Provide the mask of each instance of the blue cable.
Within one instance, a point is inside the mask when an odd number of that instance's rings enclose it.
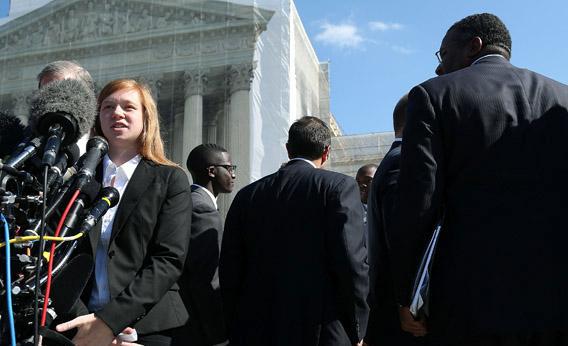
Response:
[[[10,246],[9,241],[10,237],[9,233],[9,229],[7,221],[2,213],[0,213],[0,220],[4,225],[4,236],[6,244],[5,248],[6,254],[6,287],[7,307],[7,311],[9,323],[11,343],[12,346],[16,346],[16,337],[13,311],[12,302],[11,279],[11,263]]]

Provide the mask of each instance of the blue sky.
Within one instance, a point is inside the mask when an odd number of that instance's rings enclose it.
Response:
[[[484,12],[490,12],[500,16],[511,32],[513,43],[512,63],[538,72],[564,83],[568,83],[568,46],[564,42],[564,37],[568,31],[566,20],[568,13],[568,0],[430,0],[426,1],[414,0],[295,0],[298,11],[318,56],[321,61],[330,61],[331,95],[331,109],[346,134],[392,131],[392,110],[400,97],[418,83],[435,76],[434,72],[437,62],[434,55],[448,27],[456,21],[470,14]],[[9,0],[0,0],[0,17],[7,15]]]
[[[9,6],[10,2],[9,0],[0,0],[0,18],[8,15]]]
[[[320,60],[330,62],[331,94],[331,109],[346,134],[392,131],[392,110],[399,98],[416,84],[435,76],[434,70],[438,62],[434,56],[447,29],[456,21],[473,13],[490,12],[499,16],[510,30],[513,43],[512,63],[520,67],[528,68],[564,83],[568,83],[568,46],[563,42],[568,30],[566,22],[568,11],[568,2],[564,0],[543,1],[509,0],[477,0],[473,1],[455,0],[347,0],[328,0],[324,2],[309,0],[296,0],[296,6],[309,36]]]

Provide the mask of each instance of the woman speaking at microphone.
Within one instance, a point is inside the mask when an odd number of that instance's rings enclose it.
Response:
[[[98,177],[104,186],[113,186],[119,190],[121,196],[119,204],[107,212],[101,221],[89,234],[89,240],[82,241],[83,251],[91,251],[95,259],[95,268],[82,295],[82,303],[77,304],[75,309],[77,318],[57,326],[57,332],[77,328],[77,333],[73,341],[78,345],[109,345],[126,328],[134,328],[138,336],[137,343],[145,345],[170,345],[172,335],[176,328],[184,325],[188,316],[178,292],[177,280],[181,274],[189,240],[189,226],[191,222],[191,202],[190,189],[187,177],[183,171],[165,157],[159,127],[157,107],[147,87],[134,80],[120,79],[108,83],[102,90],[98,99],[99,113],[95,127],[98,133],[107,139],[110,148],[99,167]]]

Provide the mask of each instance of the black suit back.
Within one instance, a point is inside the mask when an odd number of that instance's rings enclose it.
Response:
[[[400,265],[399,282],[403,284],[402,300],[408,299],[413,274],[427,238],[443,211],[445,218],[433,269],[431,292],[431,327],[435,333],[465,335],[483,332],[500,332],[524,330],[561,329],[568,327],[568,314],[564,297],[568,289],[563,252],[568,239],[564,214],[568,209],[568,185],[564,183],[568,172],[568,146],[564,143],[568,130],[568,87],[530,71],[516,68],[500,57],[486,57],[470,67],[426,82],[414,88],[409,99],[407,124],[404,135],[400,181],[401,205],[395,245]]]
[[[349,345],[356,339],[361,339],[366,328],[367,308],[365,301],[367,289],[367,267],[364,262],[366,254],[363,244],[363,218],[358,189],[354,179],[340,174],[313,168],[307,162],[293,161],[276,173],[246,187],[237,194],[227,217],[221,255],[220,270],[221,286],[231,341],[235,345]]]

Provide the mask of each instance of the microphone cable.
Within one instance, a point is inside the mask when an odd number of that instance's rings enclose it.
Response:
[[[49,301],[51,285],[52,277],[52,273],[53,265],[55,254],[56,243],[52,241],[49,256],[48,265],[47,280],[44,298],[44,301],[41,319],[41,327],[45,326],[48,305]],[[58,237],[62,227],[73,204],[82,190],[77,189],[74,193],[64,211],[57,226],[54,237]]]
[[[61,237],[45,236],[44,239],[48,241],[61,242],[65,242],[77,240],[85,235],[87,233],[80,232],[75,235],[66,237]],[[15,244],[26,243],[39,240],[39,235],[35,235],[33,236],[29,236],[17,237],[9,240],[9,244]],[[6,246],[6,242],[0,242],[0,248]],[[31,278],[35,280],[35,277]]]
[[[40,283],[40,279],[45,242],[44,238],[46,230],[47,189],[49,166],[44,164],[44,177],[43,192],[44,192],[42,204],[42,215],[40,227],[39,240],[38,254],[37,258],[35,278],[34,301],[33,316],[34,314],[34,346],[38,346],[39,340],[39,305]]]
[[[6,290],[7,310],[9,325],[11,345],[14,346],[16,345],[16,338],[14,316],[12,302],[12,293],[11,284],[12,286],[11,275],[10,246],[8,245],[5,250],[6,256]],[[10,237],[8,223],[3,214],[0,212],[0,222],[2,222],[4,226],[4,236],[7,243]]]

